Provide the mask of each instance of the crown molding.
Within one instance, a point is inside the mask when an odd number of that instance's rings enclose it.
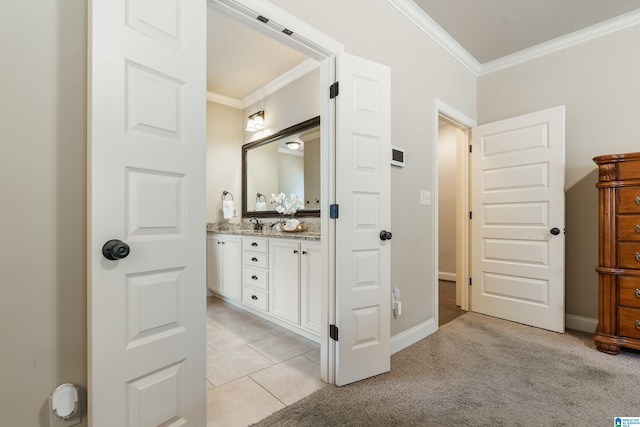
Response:
[[[479,75],[483,75],[509,67],[570,47],[604,36],[635,25],[640,24],[640,9],[630,12],[557,38],[486,63],[481,65]]]
[[[316,69],[321,65],[313,59],[307,59],[298,65],[257,90],[241,100],[212,92],[207,91],[207,101],[224,105],[239,109],[243,109],[255,103],[276,92],[299,78]]]
[[[481,64],[460,45],[441,27],[411,0],[386,0],[388,3],[415,25],[476,76],[480,76],[525,62],[551,53],[604,36],[629,27],[640,24],[640,9],[610,19],[574,32],[486,63]]]
[[[316,69],[320,66],[319,62],[312,59],[306,59],[305,61],[278,77],[266,85],[242,99],[242,107],[245,108],[259,101],[281,89],[296,80]]]
[[[389,4],[415,25],[440,46],[467,69],[477,76],[480,72],[481,64],[471,55],[452,37],[419,7],[412,0],[385,0]]]
[[[237,99],[216,93],[208,91],[206,97],[207,101],[239,109],[243,109],[242,101]]]

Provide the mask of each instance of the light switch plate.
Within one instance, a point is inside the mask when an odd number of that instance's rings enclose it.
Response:
[[[425,205],[431,205],[431,191],[421,190],[420,195],[420,204]]]

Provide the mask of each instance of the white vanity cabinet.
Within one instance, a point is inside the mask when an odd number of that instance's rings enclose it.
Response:
[[[282,239],[273,239],[270,243],[270,254],[269,252],[270,263],[269,280],[272,286],[270,290],[269,311],[272,315],[300,326],[300,244],[298,241]]]
[[[242,272],[243,302],[247,305],[253,308],[264,312],[268,312],[269,290],[269,239],[257,237],[243,237],[242,242]]]
[[[280,239],[271,239],[269,256],[270,260],[269,280],[271,286],[270,290],[269,311],[273,316],[294,324],[315,335],[320,335],[321,289],[321,248],[319,242],[299,241]]]
[[[242,252],[242,241],[239,236],[216,234],[207,235],[207,287],[211,290],[227,297],[237,300],[241,300],[242,296],[241,274],[242,270],[241,258]]]
[[[321,268],[322,264],[321,260],[322,256],[321,246],[319,242],[306,241],[301,243],[301,266],[300,277],[301,299],[301,326],[305,329],[319,336],[321,332],[321,287],[322,273]]]

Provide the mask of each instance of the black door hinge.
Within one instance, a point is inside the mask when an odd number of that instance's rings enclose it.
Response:
[[[330,326],[329,324],[329,330],[330,338],[334,340],[334,341],[338,341],[338,327],[335,325],[331,324]]]
[[[469,211],[469,218],[471,221],[472,217],[472,211]]]
[[[330,207],[329,216],[330,214],[330,219],[337,219],[339,216],[339,205],[337,204],[331,204]]]
[[[333,99],[337,97],[339,93],[339,82],[334,82],[336,83],[331,84],[330,89],[330,99]]]
[[[260,15],[256,19],[263,23],[265,23],[265,24],[269,22],[269,19],[265,17]]]
[[[472,145],[469,145],[469,153],[472,153]]]
[[[472,286],[472,279],[470,276],[469,281],[469,286]]]

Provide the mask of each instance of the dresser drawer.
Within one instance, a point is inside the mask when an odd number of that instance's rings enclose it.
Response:
[[[619,243],[618,246],[619,268],[623,268],[640,269],[640,243]]]
[[[261,253],[268,253],[268,238],[250,237],[243,237],[243,248],[245,251],[249,251]]]
[[[249,267],[244,267],[243,278],[244,284],[248,285],[265,290],[268,290],[268,271],[264,270],[257,269]]]
[[[624,306],[640,308],[640,277],[618,276],[619,298],[619,304]]]
[[[640,215],[619,215],[618,218],[618,232],[619,240],[626,241],[640,241]]]
[[[267,269],[268,267],[268,255],[266,254],[244,251],[243,254],[243,265],[250,266]]]
[[[627,162],[622,162],[618,163],[618,180],[637,179],[640,175],[640,162],[636,161],[631,161]]]
[[[640,213],[640,187],[623,187],[619,189],[619,202],[618,213]]]
[[[254,308],[262,311],[267,312],[268,304],[268,293],[264,292],[244,286],[243,291],[243,302],[248,305]]]
[[[633,308],[619,307],[618,310],[619,323],[618,326],[618,335],[633,338],[640,338],[640,308]]]

